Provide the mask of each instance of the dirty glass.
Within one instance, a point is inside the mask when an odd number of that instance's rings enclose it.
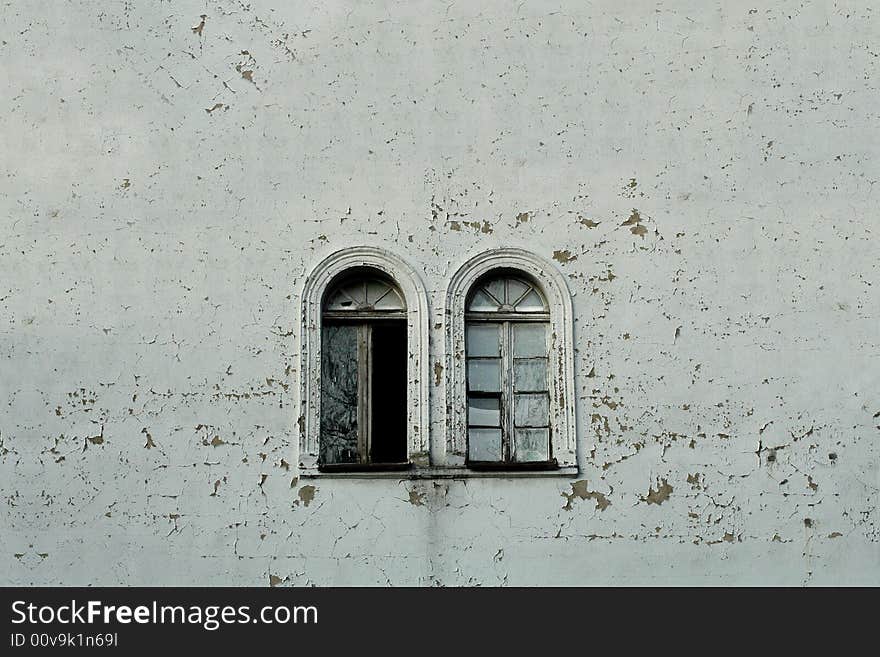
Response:
[[[548,461],[550,457],[549,450],[549,428],[516,428],[514,435],[513,460],[517,462],[541,462]]]
[[[543,312],[547,310],[544,300],[533,288],[516,306],[516,312]]]
[[[513,324],[513,340],[514,346],[513,355],[518,358],[525,357],[546,357],[548,354],[546,335],[546,324],[542,323],[521,323],[517,324]]]
[[[508,288],[506,302],[511,305],[516,305],[519,300],[523,297],[526,291],[530,289],[525,283],[515,279],[508,279],[507,284]]]
[[[499,392],[501,374],[500,359],[472,359],[468,360],[468,387],[470,391],[489,392]]]
[[[500,461],[502,458],[502,448],[501,429],[470,428],[468,432],[468,457],[470,461]]]
[[[540,427],[549,425],[549,396],[545,393],[541,394],[516,394],[514,397],[514,423],[516,427]]]
[[[363,295],[363,287],[362,283],[358,282],[339,286],[328,295],[327,300],[324,306],[325,310],[357,310],[361,302],[361,298]]]
[[[469,425],[474,425],[496,427],[500,427],[500,400],[497,398],[477,398],[471,397],[468,401],[468,421]]]
[[[545,463],[551,460],[550,431],[550,325],[547,301],[539,287],[526,275],[518,276],[514,271],[500,270],[476,282],[468,299],[466,321],[466,341],[469,443],[468,456],[470,461],[492,461],[500,463]]]
[[[471,300],[468,309],[472,311],[489,312],[498,310],[498,303],[482,291],[477,291]]]
[[[470,357],[496,357],[500,356],[500,337],[499,324],[489,323],[483,323],[479,324],[470,324],[467,328],[467,355]]]
[[[496,303],[496,308],[505,302],[505,281],[501,279],[498,279],[491,281],[483,288],[489,293]]]
[[[379,278],[368,278],[354,281],[343,282],[329,292],[324,303],[324,311],[348,311],[355,312],[364,310],[401,311],[406,309],[406,305],[400,292],[395,286],[388,282]]]
[[[325,325],[322,330],[321,409],[320,427],[321,431],[321,452],[320,459],[322,463],[357,463],[359,459],[358,452],[358,346],[357,327],[350,325]]]
[[[405,304],[400,293],[397,289],[382,281],[370,281],[367,297],[368,304],[376,310],[405,310]]]
[[[468,311],[485,312],[495,312],[499,311],[531,313],[547,311],[547,304],[541,292],[533,284],[521,279],[510,277],[498,277],[476,285],[467,307]]]
[[[536,358],[532,359],[516,359],[514,362],[514,392],[529,392],[546,391],[548,388],[548,362],[546,358]]]
[[[365,305],[369,305],[373,306],[382,298],[390,292],[390,287],[386,283],[376,280],[368,280],[364,282],[366,289],[364,296],[365,298]]]

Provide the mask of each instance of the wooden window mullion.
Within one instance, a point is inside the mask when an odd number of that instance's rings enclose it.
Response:
[[[501,381],[502,445],[502,461],[509,462],[512,458],[513,412],[511,352],[512,347],[511,322],[502,322],[501,327]]]
[[[368,464],[370,452],[371,402],[371,371],[372,367],[371,330],[371,324],[364,323],[358,326],[358,444],[359,462]]]

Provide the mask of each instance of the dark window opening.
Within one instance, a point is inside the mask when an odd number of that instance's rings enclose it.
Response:
[[[372,400],[370,457],[373,463],[399,463],[407,460],[406,439],[406,418],[407,374],[406,370],[407,352],[406,327],[402,321],[393,324],[373,326],[372,337]]]

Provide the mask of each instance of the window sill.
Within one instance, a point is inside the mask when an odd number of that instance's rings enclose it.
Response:
[[[323,474],[327,474],[376,472],[384,473],[385,472],[398,472],[410,470],[413,466],[410,462],[404,462],[402,463],[373,463],[369,464],[343,463],[318,466],[318,470]]]
[[[335,470],[315,470],[301,471],[300,477],[304,479],[381,479],[404,480],[435,479],[498,479],[564,477],[577,476],[579,472],[577,466],[569,466],[550,469],[488,469],[484,470],[459,467],[414,467],[404,470],[349,470],[345,471]]]

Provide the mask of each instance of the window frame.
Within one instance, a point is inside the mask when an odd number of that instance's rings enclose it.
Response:
[[[483,466],[469,467],[467,455],[467,411],[466,307],[472,287],[491,272],[505,270],[534,282],[542,292],[549,309],[549,332],[550,450],[555,462],[539,466],[532,464],[500,463],[489,467],[493,470],[509,471],[545,469],[565,476],[578,473],[574,385],[573,322],[571,298],[563,275],[550,263],[524,249],[508,248],[484,251],[467,260],[452,277],[447,291],[445,308],[446,330],[445,370],[447,374],[446,387],[446,441],[444,459],[446,466],[483,470]]]
[[[510,314],[499,313],[499,317],[490,317],[488,313],[469,313],[465,316],[466,348],[468,327],[480,325],[497,325],[499,334],[499,357],[471,356],[466,354],[466,371],[472,361],[499,359],[500,375],[501,379],[498,393],[472,389],[468,371],[465,373],[467,392],[468,414],[470,413],[470,403],[472,399],[498,399],[500,422],[498,426],[502,439],[501,460],[472,460],[470,451],[471,429],[496,429],[494,426],[475,424],[467,420],[467,434],[468,447],[466,455],[466,464],[469,469],[482,470],[511,468],[532,469],[552,469],[556,467],[552,446],[552,429],[550,425],[549,408],[547,417],[548,441],[547,445],[548,459],[541,461],[517,461],[513,459],[515,435],[518,428],[530,428],[517,425],[515,419],[516,394],[533,394],[549,395],[549,390],[516,390],[514,369],[517,358],[514,352],[514,327],[518,325],[535,324],[546,326],[549,334],[549,313],[536,313],[514,317]],[[540,358],[546,361],[547,386],[549,389],[549,356]]]
[[[304,280],[300,294],[301,303],[299,345],[299,416],[296,424],[299,436],[299,456],[300,476],[306,477],[348,472],[363,472],[377,469],[365,464],[359,464],[319,467],[320,441],[323,304],[325,295],[344,272],[361,269],[372,269],[392,280],[402,295],[406,307],[405,316],[407,339],[407,463],[390,465],[382,464],[381,470],[391,471],[429,465],[429,401],[427,298],[425,289],[415,270],[390,251],[374,246],[355,246],[336,251],[321,260]]]

